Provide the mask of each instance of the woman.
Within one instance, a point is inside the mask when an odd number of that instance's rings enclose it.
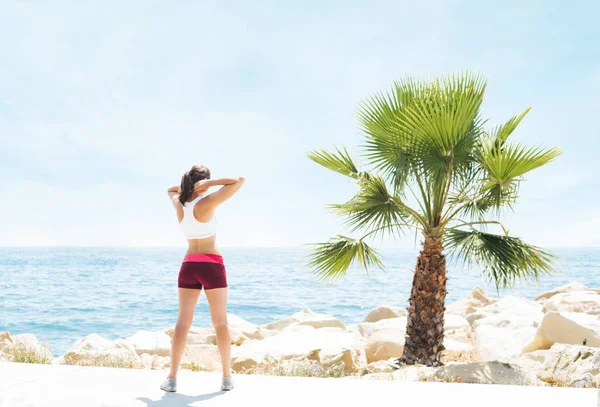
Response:
[[[217,206],[233,196],[245,182],[244,178],[227,178],[211,180],[209,168],[201,166],[194,166],[183,175],[180,186],[175,186],[168,189],[168,194],[176,210],[178,220],[189,245],[178,276],[179,313],[172,340],[170,374],[160,388],[166,391],[176,391],[176,379],[180,362],[185,348],[188,332],[192,324],[196,304],[203,286],[209,304],[212,322],[216,332],[218,349],[221,357],[223,377],[221,389],[226,391],[233,389],[230,366],[231,343],[227,319],[227,286],[226,273],[222,257],[215,244],[216,224],[214,213]],[[209,187],[222,186],[218,191],[208,194]]]

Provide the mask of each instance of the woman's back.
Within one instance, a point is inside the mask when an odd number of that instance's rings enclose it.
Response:
[[[187,254],[202,253],[220,253],[216,247],[216,237],[217,221],[214,215],[214,209],[208,205],[203,205],[202,200],[205,196],[199,196],[181,206],[181,211],[178,211],[178,218],[181,229],[184,235],[188,240],[189,246]]]

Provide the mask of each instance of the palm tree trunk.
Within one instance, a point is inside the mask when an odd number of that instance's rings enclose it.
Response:
[[[408,365],[421,364],[428,366],[442,366],[441,357],[443,351],[445,298],[447,293],[446,288],[446,262],[445,257],[442,253],[442,238],[438,236],[425,236],[425,240],[422,244],[423,248],[419,255],[414,275],[411,296],[409,302],[405,345],[402,357],[398,359],[399,363]]]

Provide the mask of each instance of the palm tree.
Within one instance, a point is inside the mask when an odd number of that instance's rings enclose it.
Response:
[[[410,231],[422,234],[422,249],[418,255],[409,302],[405,348],[399,363],[440,366],[443,349],[444,321],[447,274],[445,252],[468,264],[475,263],[497,287],[511,286],[518,280],[533,280],[552,271],[552,255],[509,234],[499,220],[502,208],[512,209],[525,174],[554,160],[561,152],[555,148],[528,147],[520,143],[509,142],[508,138],[528,112],[529,108],[501,125],[486,132],[480,113],[487,82],[478,75],[467,72],[427,81],[419,81],[410,78],[396,82],[391,91],[370,96],[359,108],[359,121],[366,138],[363,156],[369,171],[361,171],[346,149],[336,149],[335,153],[319,150],[309,152],[308,157],[320,165],[355,180],[359,189],[357,194],[346,203],[330,206],[334,211],[346,217],[346,225],[352,232],[361,231],[363,236],[357,239],[339,235],[324,243],[314,244],[309,256],[310,266],[319,277],[326,279],[342,278],[352,263],[364,269],[384,268],[380,256],[365,240],[380,236],[398,237]],[[490,233],[494,227],[499,233]]]

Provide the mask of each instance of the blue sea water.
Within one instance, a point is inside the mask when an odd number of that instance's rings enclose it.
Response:
[[[32,333],[51,347],[56,356],[64,353],[78,339],[92,333],[97,333],[109,339],[124,338],[140,330],[156,330],[174,325],[177,317],[177,275],[184,250],[180,248],[0,248],[0,332],[8,330],[11,334]],[[262,324],[290,315],[305,307],[335,316],[346,323],[359,323],[369,310],[382,304],[406,306],[410,291],[417,250],[382,250],[386,271],[368,274],[352,269],[342,281],[331,283],[320,282],[306,266],[306,249],[262,249],[222,249],[230,283],[228,311],[254,323]],[[577,249],[558,249],[553,251],[558,257],[556,274],[535,283],[523,283],[510,290],[499,291],[475,270],[466,269],[457,264],[449,263],[447,304],[463,298],[476,286],[482,286],[490,297],[517,295],[530,298],[573,281],[579,281],[591,287],[600,287],[600,249],[581,248]],[[211,322],[205,298],[201,295],[193,325],[209,327]]]

